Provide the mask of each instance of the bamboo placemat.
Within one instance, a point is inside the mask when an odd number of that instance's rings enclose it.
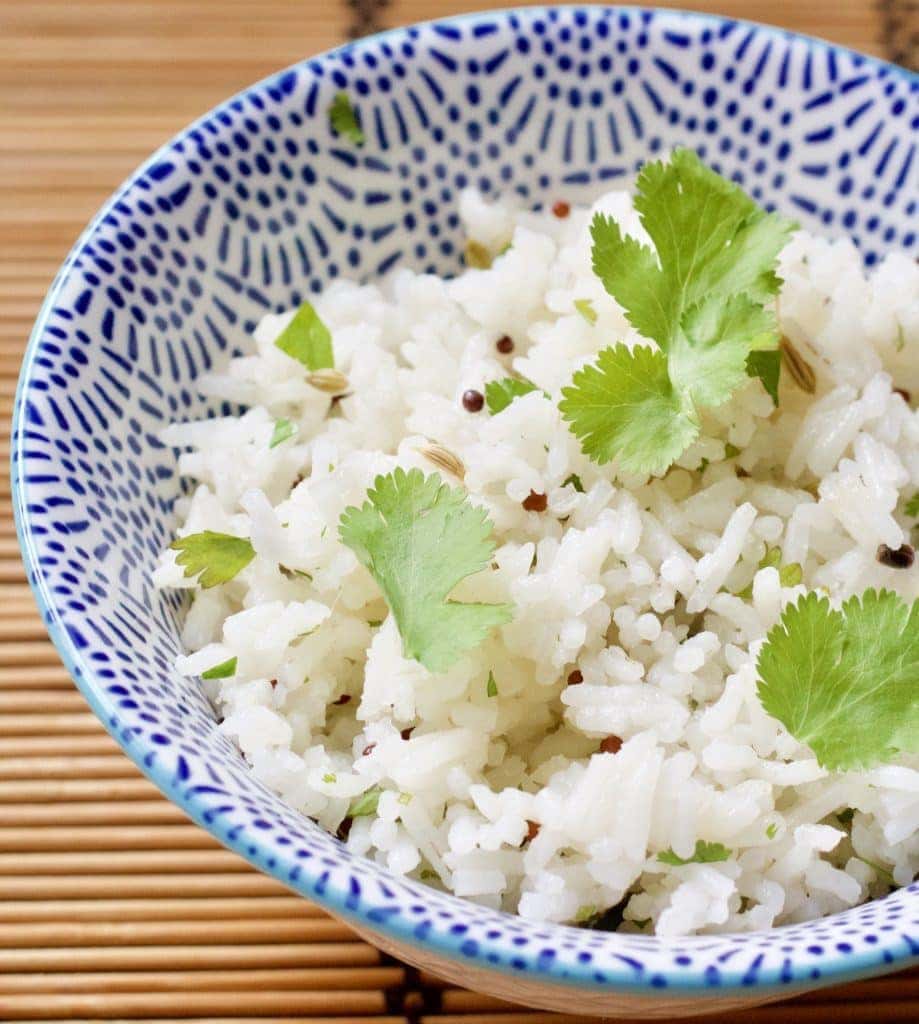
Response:
[[[495,4],[488,0],[393,0],[332,0],[0,0],[0,415],[2,419],[0,501],[0,1020],[99,1020],[318,1021],[423,1024],[561,1024],[564,1018],[527,1011],[448,986],[386,958],[343,926],[220,848],[141,777],[89,712],[47,640],[24,579],[12,525],[8,469],[8,426],[21,353],[39,303],[69,245],[102,201],[145,155],[214,103],[273,70],[367,30]],[[890,0],[883,8],[868,0],[756,0],[695,2],[698,7],[779,23],[869,51],[908,58],[918,39],[914,0]],[[830,990],[781,1006],[720,1019],[761,1024],[919,1021],[918,973]]]

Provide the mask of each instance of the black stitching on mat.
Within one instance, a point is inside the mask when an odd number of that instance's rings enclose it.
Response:
[[[389,4],[389,0],[345,0],[352,14],[352,21],[347,30],[349,38],[353,39],[379,32],[384,27],[382,19],[383,11]]]
[[[919,0],[879,0],[878,7],[881,20],[881,41],[887,58],[912,70],[919,70]]]

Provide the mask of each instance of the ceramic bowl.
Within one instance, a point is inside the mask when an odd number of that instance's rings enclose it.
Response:
[[[228,356],[264,313],[294,306],[340,274],[371,279],[400,263],[447,274],[458,269],[462,242],[456,209],[458,192],[469,183],[490,194],[515,193],[533,207],[561,198],[577,203],[628,180],[642,161],[675,145],[690,146],[760,200],[823,232],[852,235],[869,265],[886,249],[916,249],[918,78],[865,56],[773,29],[710,17],[637,9],[559,7],[484,14],[397,30],[305,61],[228,100],[156,153],[107,204],[82,236],[59,273],[33,331],[19,385],[13,440],[14,503],[26,566],[51,636],[87,700],[127,753],[164,792],[218,839],[265,872],[354,925],[370,941],[417,965],[484,992],[565,1011],[669,1016],[739,1006],[903,965],[919,951],[919,889],[915,886],[831,918],[763,933],[661,940],[534,923],[484,909],[395,876],[348,851],[253,779],[235,747],[221,733],[197,682],[174,673],[182,606],[177,595],[154,592],[149,573],[173,531],[172,503],[181,490],[174,454],[157,439],[166,423],[216,411],[195,389],[195,377]],[[368,138],[360,150],[332,135],[326,112],[339,89],[349,92]]]

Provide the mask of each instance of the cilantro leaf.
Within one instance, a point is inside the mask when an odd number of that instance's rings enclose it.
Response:
[[[691,863],[714,863],[726,861],[731,857],[731,851],[721,843],[711,843],[698,839],[693,855],[689,858],[684,859],[676,854],[671,849],[658,853],[657,858],[658,862],[673,866],[684,866]]]
[[[353,818],[370,816],[376,813],[380,797],[383,791],[381,787],[377,786],[373,786],[355,798],[349,807],[347,812],[347,816]]]
[[[536,385],[527,380],[514,378],[503,378],[505,379],[488,382],[485,387],[485,397],[488,410],[491,415],[495,415],[508,407],[514,399],[537,390]]]
[[[340,91],[335,96],[328,112],[330,126],[336,133],[347,138],[356,145],[363,145],[365,141],[365,136],[358,121],[356,113],[346,92]]]
[[[169,547],[181,553],[176,558],[177,564],[185,567],[184,575],[187,579],[198,575],[198,584],[205,590],[232,579],[254,559],[256,553],[249,540],[213,531],[204,531],[176,539]]]
[[[618,456],[622,468],[628,472],[643,473],[662,472],[689,446],[698,434],[698,423],[694,417],[685,413],[668,375],[666,355],[645,346],[638,346],[630,351],[624,344],[601,351],[596,363],[585,366],[574,375],[571,386],[562,389],[561,412],[581,441],[583,452],[601,464]]]
[[[907,516],[914,518],[919,518],[919,491],[917,491],[907,503],[904,508],[904,511]]]
[[[576,299],[573,303],[575,309],[583,318],[588,324],[592,326],[596,324],[598,316],[594,307],[590,299]]]
[[[706,168],[691,150],[677,150],[668,164],[648,163],[639,175],[634,205],[655,247],[654,251],[622,233],[616,221],[600,213],[591,225],[593,270],[624,310],[628,320],[644,337],[657,343],[658,352],[639,346],[630,351],[622,345],[602,351],[595,365],[577,373],[560,407],[587,454],[600,463],[616,458],[627,471],[663,473],[698,435],[701,409],[723,404],[750,375],[759,377],[775,400],[779,362],[775,355],[779,338],[774,316],[764,305],[781,284],[774,271],[777,256],[794,225],[760,209],[740,188]],[[607,417],[599,407],[605,403],[615,407]]]
[[[304,302],[299,308],[290,322],[277,338],[274,343],[277,348],[312,371],[334,367],[334,361],[331,334],[309,302]]]
[[[446,670],[468,650],[480,643],[494,627],[510,621],[512,609],[508,604],[459,603],[447,599],[459,581],[489,566],[495,546],[491,538],[492,524],[484,512],[467,501],[463,489],[451,490],[436,473],[425,477],[421,471],[397,469],[391,474],[377,477],[362,508],[347,507],[338,523],[341,542],[351,548],[379,585],[394,616],[402,638],[404,654],[434,672]]]
[[[297,426],[289,420],[282,418],[275,423],[271,439],[268,448],[273,449],[297,433]]]
[[[201,673],[201,678],[207,680],[229,678],[235,675],[237,664],[237,657],[234,656],[229,659],[210,668]]]
[[[498,688],[493,672],[490,669],[486,685],[486,695],[490,698],[498,697]]]
[[[779,403],[779,384],[782,361],[781,351],[777,349],[762,351],[751,351],[747,359],[746,368],[749,376],[759,378],[764,388],[773,400],[773,405],[777,407]]]
[[[585,489],[580,477],[576,474],[572,473],[563,481],[562,486],[566,486],[571,485],[577,493],[585,493]]]
[[[780,622],[770,630],[758,658],[758,694],[765,711],[783,723],[794,738],[811,747],[821,765],[831,771],[865,768],[884,762],[900,751],[918,752],[919,744],[919,600],[908,606],[894,592],[869,590],[846,601],[838,611],[832,609],[828,600],[811,592],[785,608]]]

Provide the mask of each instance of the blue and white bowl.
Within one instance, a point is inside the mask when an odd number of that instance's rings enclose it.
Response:
[[[167,795],[213,835],[264,871],[348,921],[375,943],[419,965],[482,991],[566,1011],[666,1015],[724,1009],[903,966],[919,952],[919,886],[827,919],[763,933],[662,940],[535,924],[435,892],[355,856],[253,779],[195,682],[176,675],[180,598],[155,592],[149,580],[156,554],[172,538],[172,503],[181,490],[173,453],[156,439],[167,422],[217,412],[195,389],[195,377],[226,357],[265,312],[287,309],[340,274],[371,278],[400,263],[448,274],[459,267],[458,190],[471,183],[488,193],[514,192],[533,206],[562,197],[577,203],[628,179],[645,159],[674,145],[690,146],[759,199],[819,231],[852,235],[869,265],[888,249],[916,250],[919,78],[865,56],[768,28],[710,17],[636,9],[574,7],[485,14],[394,31],[314,58],[260,83],[208,114],[152,157],[99,213],[64,264],[41,311],[23,364],[14,423],[13,478],[18,529],[29,576],[52,638],[89,703],[131,757]],[[352,96],[368,139],[359,151],[332,135],[326,111],[339,89]]]

